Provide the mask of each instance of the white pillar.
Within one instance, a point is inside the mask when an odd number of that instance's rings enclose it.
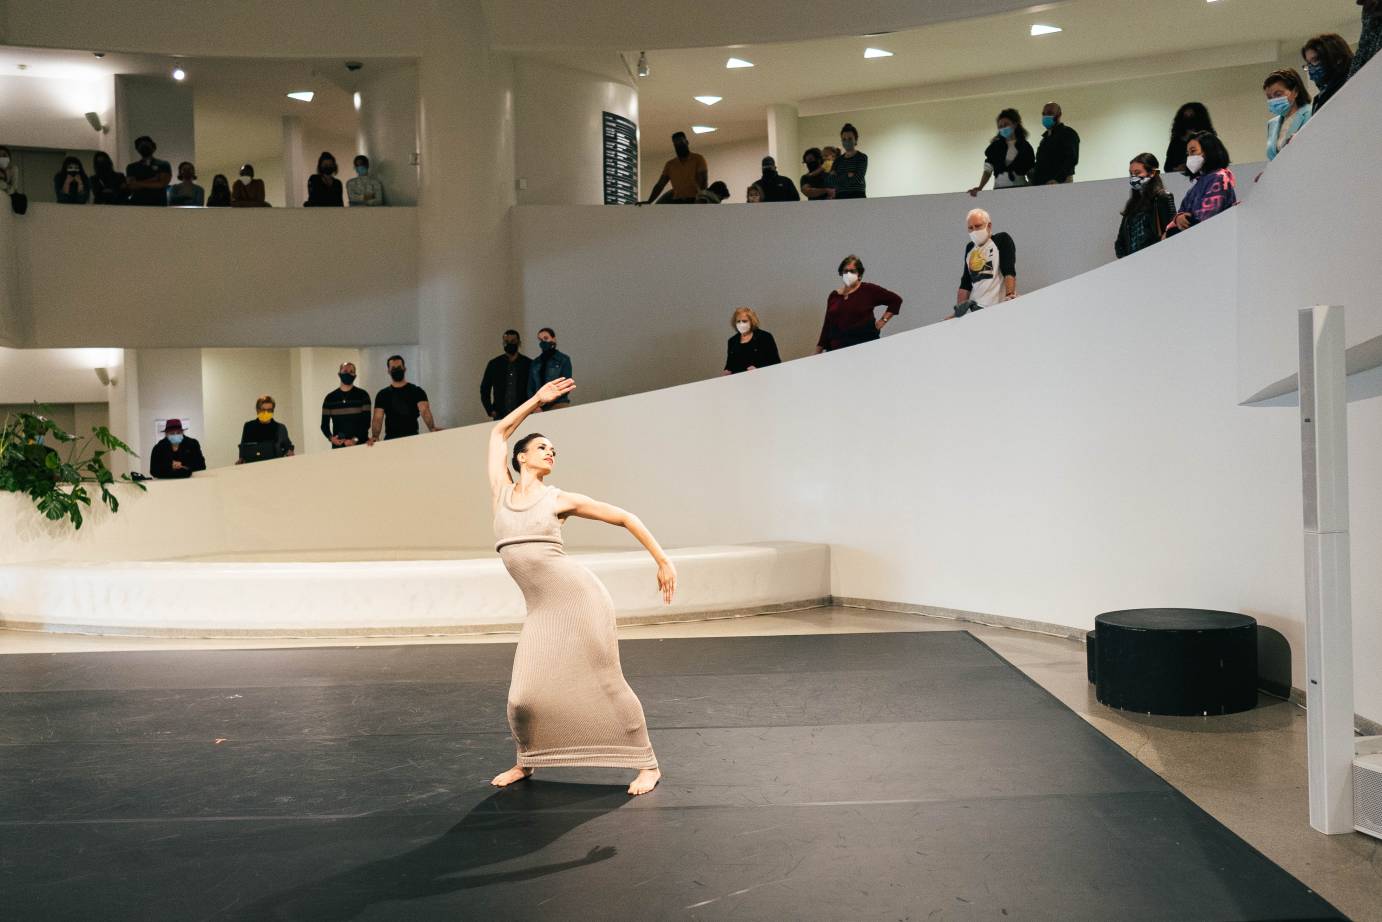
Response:
[[[423,354],[426,378],[417,382],[427,390],[438,425],[449,426],[485,419],[478,392],[485,363],[500,347],[501,335],[516,312],[508,222],[514,200],[512,59],[491,49],[481,0],[432,0],[428,10],[419,70],[421,158],[419,204],[419,346]]]
[[[1343,307],[1319,306],[1299,311],[1300,368],[1299,373],[1304,508],[1306,589],[1307,727],[1310,824],[1326,834],[1352,833],[1355,823],[1352,780],[1354,752],[1353,659],[1351,636],[1351,602],[1347,455],[1347,404]]]
[[[282,150],[284,207],[299,207],[306,199],[308,174],[304,150],[302,122],[300,116],[282,116]]]
[[[419,172],[415,159],[419,150],[418,127],[418,67],[409,64],[385,69],[376,73],[369,72],[374,65],[366,65],[357,90],[360,98],[359,119],[359,150],[370,158],[371,173],[383,183],[385,190],[385,203],[389,205],[412,206],[418,204]],[[354,176],[352,163],[341,162],[340,166],[344,181]]]
[[[777,164],[779,174],[792,179],[794,184],[803,171],[801,167],[802,150],[799,146],[798,127],[798,106],[789,104],[774,104],[767,107],[768,152],[774,158]]]

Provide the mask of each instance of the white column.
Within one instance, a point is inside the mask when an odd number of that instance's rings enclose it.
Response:
[[[371,173],[384,184],[386,205],[412,206],[418,204],[419,170],[414,161],[419,150],[418,127],[418,67],[410,64],[385,69],[376,73],[369,72],[377,65],[366,65],[357,90],[360,96],[359,123],[360,151],[370,158]],[[343,182],[353,176],[353,165],[342,161]]]
[[[304,150],[302,122],[300,116],[282,116],[282,150],[284,207],[299,207],[306,199],[308,174]]]
[[[803,171],[801,167],[802,150],[799,146],[798,129],[798,109],[796,105],[786,104],[775,104],[767,106],[768,151],[775,160],[780,174],[792,179],[794,184]]]
[[[1306,590],[1307,726],[1310,823],[1314,829],[1331,835],[1354,831],[1352,772],[1354,753],[1353,662],[1351,635],[1351,604],[1347,453],[1347,404],[1343,307],[1319,306],[1299,312],[1300,369],[1299,374],[1302,450]]]
[[[416,381],[427,390],[436,420],[444,426],[478,422],[485,418],[478,393],[485,362],[499,349],[501,335],[515,313],[517,299],[510,265],[509,210],[514,201],[512,61],[490,48],[481,0],[433,0],[428,12],[419,71],[421,157],[419,205],[419,347],[423,354],[425,378]]]

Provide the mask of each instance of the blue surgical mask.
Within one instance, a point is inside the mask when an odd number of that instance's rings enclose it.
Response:
[[[540,349],[544,352],[552,352],[556,347],[556,343],[553,341],[540,341]]]
[[[1044,128],[1049,129],[1053,128],[1056,124],[1056,117],[1049,115],[1042,115],[1041,122]]]
[[[365,176],[368,172],[368,167],[361,165],[355,166],[355,172],[360,176]]]
[[[998,130],[998,135],[1005,139],[1011,139],[1014,134],[1014,127],[1010,125],[1001,127]]]
[[[1307,65],[1307,69],[1310,80],[1319,87],[1325,88],[1326,72],[1322,64],[1314,64],[1312,65]]]
[[[1268,99],[1266,104],[1274,116],[1284,116],[1291,108],[1292,104],[1290,98],[1286,96],[1281,96]]]
[[[169,443],[173,445],[178,445],[182,443],[184,438],[183,434],[171,434],[167,436]]]

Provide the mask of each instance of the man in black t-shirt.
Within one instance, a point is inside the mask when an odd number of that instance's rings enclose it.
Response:
[[[337,373],[342,385],[325,396],[322,409],[321,430],[331,443],[333,449],[357,445],[367,441],[370,433],[371,413],[371,400],[366,391],[353,385],[356,378],[356,366],[351,362],[344,362]]]
[[[157,146],[149,136],[141,136],[135,140],[135,147],[141,159],[129,164],[126,169],[126,186],[129,191],[128,203],[132,205],[167,206],[167,189],[172,180],[172,168],[169,162],[153,157]]]
[[[384,440],[389,440],[419,434],[418,419],[420,415],[431,433],[440,431],[440,427],[435,424],[426,393],[422,388],[406,380],[406,366],[402,355],[393,355],[386,361],[392,384],[379,391],[375,398],[372,425],[368,444],[372,445],[380,439],[382,430]]]

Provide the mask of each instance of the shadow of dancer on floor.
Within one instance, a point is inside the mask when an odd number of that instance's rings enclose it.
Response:
[[[521,859],[550,845],[578,826],[630,802],[624,786],[555,783],[531,780],[488,796],[446,833],[409,852],[363,864],[338,874],[265,896],[233,914],[239,920],[349,920],[378,903],[426,898],[495,884],[525,881],[607,860],[617,854],[614,846],[596,846],[578,859],[472,874],[477,869]]]

